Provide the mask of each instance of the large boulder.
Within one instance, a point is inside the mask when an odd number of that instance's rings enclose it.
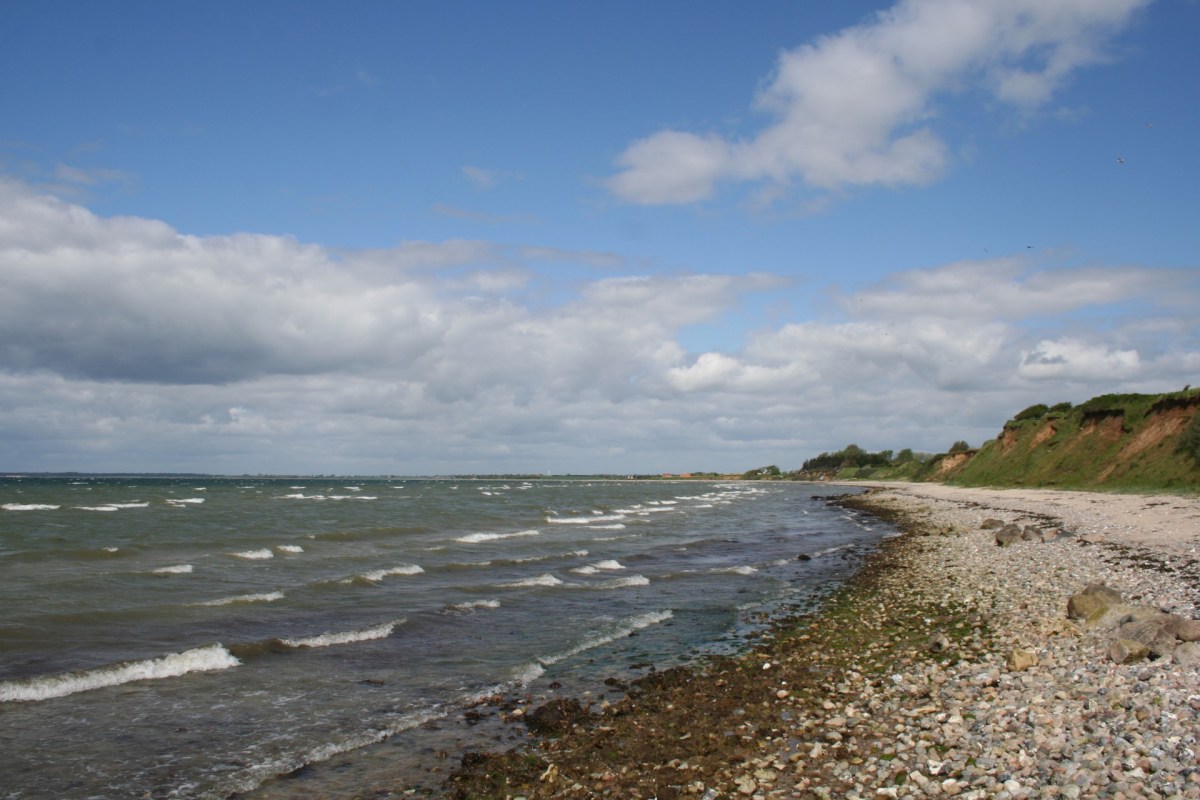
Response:
[[[1106,631],[1114,631],[1120,626],[1125,623],[1145,620],[1162,616],[1162,612],[1156,608],[1146,606],[1119,603],[1101,607],[1088,615],[1084,622],[1084,627],[1089,630]]]
[[[1150,658],[1165,658],[1171,656],[1176,646],[1176,638],[1174,632],[1170,629],[1173,621],[1171,615],[1160,613],[1155,616],[1129,620],[1120,624],[1114,634],[1116,638],[1136,641],[1146,645]]]
[[[1150,654],[1147,646],[1134,640],[1118,638],[1111,641],[1108,650],[1109,659],[1118,664],[1128,664],[1135,663],[1144,659]]]
[[[1020,526],[1013,524],[1009,524],[997,530],[994,536],[996,545],[1000,547],[1006,547],[1022,540],[1022,536],[1023,532]]]
[[[1083,591],[1071,596],[1068,601],[1067,609],[1068,617],[1074,619],[1086,619],[1100,609],[1124,602],[1120,592],[1102,583],[1088,585]]]

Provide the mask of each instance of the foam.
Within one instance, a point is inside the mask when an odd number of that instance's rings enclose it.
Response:
[[[116,512],[120,510],[116,506],[106,505],[104,506],[83,506],[73,507],[77,510],[96,512]]]
[[[304,552],[303,547],[296,545],[277,545],[275,549],[283,553],[296,554]]]
[[[248,594],[217,599],[198,603],[193,605],[209,607],[223,606],[234,604],[242,604],[260,602],[272,602],[284,598],[284,593],[277,591],[268,593]]]
[[[538,576],[500,585],[501,586],[507,588],[552,587],[562,585],[563,581],[549,573],[545,573]]]
[[[420,574],[424,572],[423,568],[417,565],[409,564],[400,565],[400,566],[384,569],[375,570],[356,576],[368,581],[375,582],[381,581],[386,577],[397,575],[411,575]]]
[[[281,644],[294,648],[316,648],[376,640],[389,637],[397,625],[403,624],[405,620],[401,619],[396,621],[390,622],[367,628],[340,632],[330,632],[311,637],[296,639],[280,639]]]
[[[744,575],[750,575],[756,573],[758,570],[754,567],[746,565],[738,566],[716,569],[714,572]]]
[[[623,620],[607,629],[592,635],[567,650],[549,657],[536,659],[543,666],[549,666],[586,651],[626,637],[638,630],[667,621],[673,617],[673,612],[668,610],[653,612],[649,612]]]
[[[490,599],[480,600],[468,601],[447,606],[444,610],[450,613],[464,613],[473,611],[482,608],[497,608],[501,605],[498,600]]]
[[[256,550],[237,552],[230,554],[236,557],[249,560],[261,560],[273,558],[274,554],[271,550],[263,548]]]
[[[201,504],[205,502],[205,498],[187,498],[183,499],[169,499],[165,500],[166,503],[177,506],[184,506],[188,505]]]
[[[0,702],[20,702],[37,701],[61,697],[76,693],[138,681],[176,677],[192,672],[224,670],[239,665],[240,661],[218,643],[149,660],[129,662],[102,667],[97,669],[0,683]]]
[[[632,575],[634,576],[623,577],[588,585],[588,588],[603,589],[611,589],[646,586],[650,584],[650,580],[642,575]]]
[[[173,574],[188,574],[193,572],[194,568],[192,564],[182,564],[178,565],[168,566],[155,569],[151,571],[154,574],[166,575]]]
[[[57,510],[61,508],[61,505],[5,503],[0,508],[9,511],[32,511]]]
[[[626,515],[619,513],[606,515],[602,514],[596,514],[591,516],[577,517],[570,517],[548,516],[547,521],[554,524],[573,524],[592,525],[599,522],[614,522],[624,520]]]
[[[530,529],[511,533],[476,533],[456,538],[455,541],[463,543],[476,543],[513,538],[528,537],[540,535],[540,531],[536,529]]]

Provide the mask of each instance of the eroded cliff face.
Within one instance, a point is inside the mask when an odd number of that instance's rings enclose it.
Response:
[[[1106,488],[1113,486],[1141,486],[1200,490],[1200,461],[1179,447],[1200,411],[1200,391],[1157,396],[1141,395],[1107,396],[1077,408],[1039,418],[1009,421],[997,438],[977,451],[942,456],[928,475],[929,480],[981,485],[1059,486]]]

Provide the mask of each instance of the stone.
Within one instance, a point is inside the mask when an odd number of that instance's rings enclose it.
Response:
[[[1172,655],[1174,662],[1184,667],[1195,668],[1200,666],[1200,643],[1196,642],[1183,642],[1176,647]]]
[[[1103,631],[1115,630],[1121,625],[1128,622],[1147,619],[1159,616],[1163,613],[1154,607],[1118,603],[1102,607],[1088,615],[1084,623],[1085,629]]]
[[[1009,524],[997,530],[994,536],[995,544],[1000,547],[1007,547],[1021,540],[1022,534],[1022,529],[1018,526],[1014,524]]]
[[[1135,663],[1144,659],[1149,655],[1149,648],[1143,643],[1128,639],[1117,638],[1111,641],[1108,650],[1108,655],[1111,661],[1118,664],[1128,664]]]
[[[990,530],[1004,527],[1005,523],[1001,520],[994,518],[987,518],[981,523],[980,528],[983,530]]]
[[[1082,591],[1069,597],[1067,609],[1068,617],[1074,619],[1086,619],[1101,608],[1122,603],[1123,599],[1119,592],[1103,584],[1090,584]]]
[[[1039,661],[1037,654],[1031,651],[1015,648],[1010,653],[1007,660],[1007,668],[1011,671],[1024,671],[1038,665]]]

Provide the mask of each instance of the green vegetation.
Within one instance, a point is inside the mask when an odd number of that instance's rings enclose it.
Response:
[[[967,461],[927,478],[968,486],[1017,486],[1128,491],[1200,491],[1200,389],[1163,394],[1104,394],[1073,407],[1068,403],[1030,406],[1005,424],[999,437],[986,443]]]
[[[1076,406],[1069,402],[1031,405],[1005,423],[999,436],[975,450],[965,441],[956,441],[941,455],[918,454],[909,449],[871,453],[853,444],[841,450],[807,459],[799,471],[760,473],[757,478],[803,480],[895,480],[938,481],[967,486],[1021,487],[1052,487],[1076,489],[1155,492],[1200,492],[1200,389],[1185,387],[1182,391],[1162,394],[1104,394]]]

